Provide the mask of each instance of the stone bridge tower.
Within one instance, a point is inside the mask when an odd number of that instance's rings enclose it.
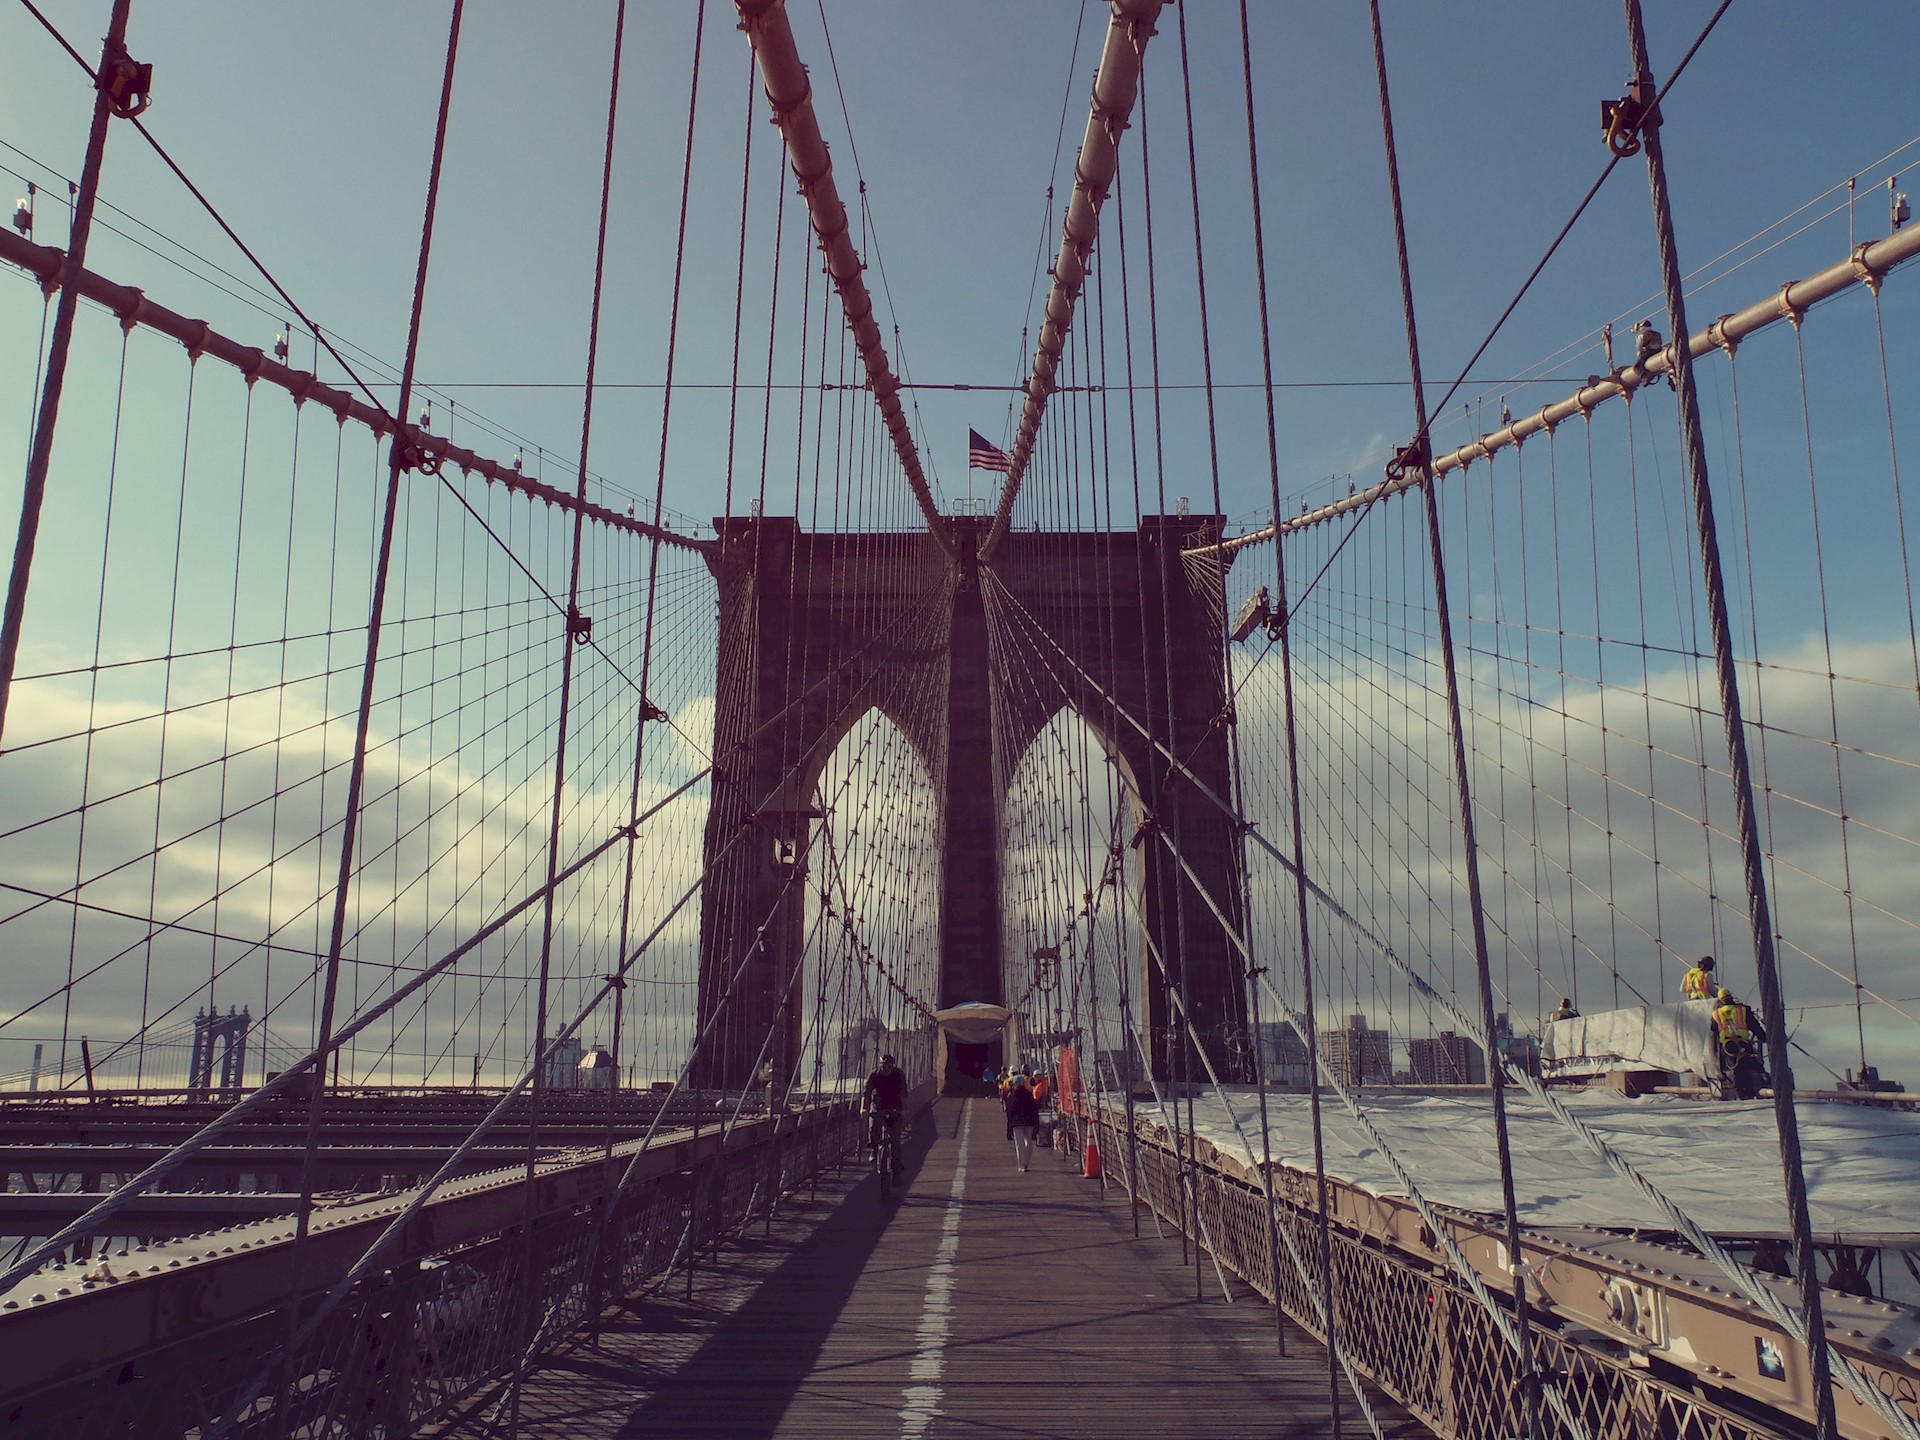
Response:
[[[1185,976],[1189,1002],[1215,1064],[1230,1074],[1245,1022],[1243,967],[1218,915],[1244,934],[1241,838],[1232,822],[1188,783],[1174,783],[1171,753],[1217,795],[1232,797],[1220,642],[1224,607],[1219,569],[1183,564],[1180,547],[1219,534],[1218,517],[1145,517],[1135,533],[1009,534],[984,574],[970,560],[987,521],[950,520],[968,560],[956,565],[927,533],[807,535],[789,518],[722,520],[711,566],[720,586],[714,753],[721,766],[706,827],[701,915],[699,1019],[704,1026],[722,1005],[698,1082],[731,1088],[747,1083],[770,1026],[775,1073],[788,1073],[802,1038],[797,970],[804,938],[804,883],[793,872],[815,812],[814,788],[829,756],[861,714],[876,707],[900,728],[925,765],[940,803],[941,940],[939,1005],[1003,1001],[1000,866],[1001,817],[1009,775],[996,774],[994,755],[1021,756],[1061,708],[1073,708],[1117,758],[1134,794],[1128,874],[1141,897],[1142,959],[1134,982],[1137,1022],[1151,1024],[1158,1074],[1178,1064],[1163,971]],[[1187,879],[1150,827],[1170,833],[1195,875]],[[1041,689],[1003,683],[1014,665],[1042,678]]]

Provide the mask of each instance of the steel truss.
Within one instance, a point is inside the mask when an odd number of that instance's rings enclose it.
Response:
[[[657,1141],[646,1149],[639,1178],[618,1193],[632,1145],[592,1151],[540,1169],[531,1242],[522,1228],[527,1203],[521,1167],[445,1187],[396,1250],[391,1265],[363,1282],[295,1355],[281,1355],[292,1322],[315,1306],[405,1200],[404,1195],[318,1213],[297,1299],[284,1294],[290,1240],[246,1237],[251,1226],[75,1263],[47,1272],[49,1294],[0,1317],[0,1344],[9,1358],[8,1434],[62,1440],[142,1434],[211,1433],[251,1376],[278,1362],[278,1382],[224,1430],[228,1436],[408,1435],[458,1410],[487,1402],[513,1368],[521,1339],[552,1312],[550,1354],[593,1328],[608,1307],[645,1289],[756,1221],[861,1144],[862,1126],[854,1105],[834,1102],[780,1116],[743,1122],[731,1134]]]

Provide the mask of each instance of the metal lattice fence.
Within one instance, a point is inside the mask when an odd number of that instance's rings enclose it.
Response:
[[[1335,1313],[1340,1345],[1357,1371],[1447,1440],[1500,1440],[1523,1430],[1516,1358],[1489,1315],[1456,1276],[1441,1267],[1418,1263],[1360,1236],[1336,1228],[1331,1235]],[[1588,1347],[1540,1322],[1531,1331],[1535,1357],[1594,1440],[1783,1440],[1801,1433],[1740,1416],[1620,1359]],[[1263,1195],[1253,1185],[1188,1160],[1201,1241],[1220,1263],[1269,1301],[1277,1300],[1291,1320],[1325,1343],[1313,1297],[1320,1293],[1320,1245],[1306,1177],[1283,1176],[1278,1190],[1280,1222],[1290,1231],[1298,1267],[1282,1244],[1279,1285],[1274,1282]],[[1190,1203],[1184,1192],[1181,1156],[1102,1119],[1089,1120],[1107,1177],[1177,1228],[1187,1228]]]

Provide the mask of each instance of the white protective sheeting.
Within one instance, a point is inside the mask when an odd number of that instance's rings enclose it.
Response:
[[[1562,1096],[1569,1108],[1699,1224],[1714,1234],[1784,1237],[1789,1231],[1772,1102],[1705,1102],[1665,1096],[1634,1100],[1588,1091]],[[1887,1242],[1920,1235],[1920,1113],[1863,1105],[1801,1101],[1797,1109],[1815,1234]],[[1664,1214],[1588,1149],[1577,1135],[1524,1093],[1507,1092],[1519,1216],[1528,1227],[1671,1228]],[[1364,1112],[1428,1201],[1496,1216],[1503,1206],[1488,1096],[1429,1096],[1366,1091]],[[1368,1193],[1398,1197],[1406,1193],[1387,1162],[1333,1095],[1322,1099],[1328,1173]],[[1235,1118],[1260,1155],[1257,1100],[1251,1091],[1230,1092],[1231,1116],[1216,1096],[1196,1102],[1196,1128],[1228,1158],[1245,1165],[1248,1153],[1235,1130]],[[1311,1174],[1314,1155],[1306,1095],[1268,1095],[1274,1161]],[[1142,1120],[1164,1118],[1143,1105]]]
[[[934,1017],[944,1033],[955,1042],[973,1044],[988,1043],[1000,1033],[1013,1013],[1002,1006],[974,1002],[955,1006],[935,1012]]]
[[[1711,1075],[1717,1066],[1711,1021],[1713,1004],[1705,1000],[1678,1004],[1624,1008],[1547,1024],[1540,1054],[1547,1065],[1584,1061]]]

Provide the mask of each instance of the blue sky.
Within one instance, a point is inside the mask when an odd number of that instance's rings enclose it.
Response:
[[[956,7],[838,4],[826,8],[853,137],[847,145],[817,8],[790,6],[847,194],[856,148],[878,238],[871,258],[903,340],[896,366],[925,383],[1011,384],[1024,376],[1036,261],[1058,243],[1045,192],[1068,173],[1103,26],[1100,7],[1054,1]],[[151,127],[312,315],[389,361],[401,353],[447,16],[434,5],[285,8],[203,4],[137,7],[132,49],[156,66]],[[1602,164],[1597,104],[1620,90],[1626,68],[1621,16],[1611,7],[1389,5],[1385,21],[1427,369],[1451,379]],[[423,344],[422,378],[452,384],[577,382],[582,370],[611,19],[609,5],[473,6],[468,6]],[[1405,371],[1364,6],[1255,7],[1255,40],[1277,371],[1284,382],[1400,381]],[[1889,3],[1810,23],[1805,7],[1746,2],[1730,10],[1669,103],[1667,137],[1685,264],[1701,264],[1847,178],[1912,139],[1902,103],[1920,15]],[[660,380],[694,6],[632,6],[616,171],[603,376],[613,383]],[[725,379],[748,59],[728,5],[708,6],[680,375],[687,383]],[[1644,182],[1637,164],[1622,167],[1478,373],[1522,375],[1605,319],[1641,313],[1657,288]],[[1231,7],[1193,7],[1190,22],[1218,381],[1255,380],[1237,31]],[[1168,383],[1197,380],[1174,16],[1149,50]],[[0,16],[9,63],[0,138],[66,174],[77,174],[88,97],[82,77],[22,9]],[[1285,391],[1283,492],[1378,463],[1386,441],[1409,427],[1405,391],[1367,387]],[[111,145],[105,192],[116,204],[225,267],[245,270],[188,197],[123,126]],[[931,465],[948,492],[965,492],[964,428],[1003,433],[1005,394],[921,395]],[[563,455],[577,446],[578,393],[463,388],[453,398]],[[634,390],[605,398],[595,466],[651,490],[658,395]],[[669,478],[669,505],[699,516],[715,509],[711,407],[689,392]],[[1262,508],[1257,396],[1225,393],[1230,512]],[[1741,301],[1837,255],[1844,217],[1731,284]],[[101,235],[97,267],[164,297],[190,289],[170,267]],[[1655,67],[1671,66],[1711,9],[1695,3],[1650,6]],[[201,307],[219,327],[269,340],[278,322],[210,296]],[[87,53],[105,7],[55,3],[47,13]],[[764,312],[766,229],[761,227],[748,290]],[[759,172],[765,178],[773,133],[755,96]],[[1882,197],[1860,202],[1862,234],[1884,228]],[[41,237],[60,243],[59,205],[46,196]],[[1545,368],[1562,376],[1596,369],[1591,356]]]
[[[944,499],[965,497],[964,431],[1004,438],[1035,322],[1105,22],[1102,7],[1068,0],[938,6],[840,1],[819,5],[789,6],[846,197],[867,186],[870,269],[896,371],[918,383],[913,416]],[[138,0],[129,46],[156,70],[149,126],[311,316],[390,368],[402,354],[447,20],[444,6],[353,4],[307,7]],[[468,4],[422,337],[420,377],[438,389],[433,425],[463,443],[564,484],[576,452],[612,21],[610,3],[517,6]],[[1603,166],[1598,103],[1621,92],[1628,68],[1621,15],[1614,6],[1390,4],[1383,7],[1427,376],[1450,382]],[[1691,300],[1697,325],[1846,255],[1845,181],[1860,179],[1852,232],[1867,240],[1886,231],[1885,177],[1915,158],[1911,65],[1920,45],[1920,10],[1889,0],[1841,10],[1737,0],[1667,103],[1665,136],[1684,266],[1732,272]],[[1369,482],[1411,424],[1366,8],[1255,6],[1255,66],[1285,509]],[[797,368],[801,219],[731,5],[707,4],[666,506],[697,523],[721,512],[735,273],[746,127],[752,132],[743,376],[765,380],[775,185],[789,196],[774,380],[790,384]],[[654,492],[695,5],[633,4],[620,105],[593,467],[616,503]],[[1603,365],[1597,332],[1661,313],[1644,169],[1623,163],[1435,429],[1444,446],[1563,394]],[[1226,514],[1256,524],[1268,511],[1236,8],[1192,3],[1188,20]],[[90,267],[250,343],[269,345],[286,317],[207,268],[258,280],[135,134],[115,126],[102,192],[131,238],[96,229]],[[83,76],[21,7],[0,9],[0,167],[40,184],[38,239],[64,244],[63,181],[79,171],[90,95]],[[1162,381],[1184,387],[1200,380],[1177,17],[1170,9],[1148,53],[1148,117],[1123,142],[1128,205],[1138,207],[1137,145],[1152,140]],[[1816,585],[1790,504],[1795,477],[1755,468],[1755,538],[1769,637],[1817,670],[1807,644]],[[0,442],[23,452],[40,299],[30,285],[0,274]],[[1843,638],[1896,639],[1909,612],[1883,603],[1899,576],[1884,551],[1827,576]],[[1166,393],[1168,493],[1211,504],[1202,400],[1187,388]],[[1834,433],[1869,437],[1877,397],[1850,380],[1828,398],[1830,331],[1809,325],[1812,384]],[[106,423],[110,348],[96,337],[63,422],[61,453],[73,460]],[[1703,0],[1650,5],[1652,61],[1663,80],[1712,12]],[[792,507],[797,393],[773,393],[768,509]],[[1790,455],[1797,440],[1789,386],[1747,414],[1749,450]],[[43,540],[43,605],[91,560],[57,525]],[[105,4],[48,3],[45,13],[89,56]],[[757,485],[761,390],[733,447],[738,486]],[[1462,582],[1487,615],[1512,602],[1513,571]],[[1899,363],[1916,306],[1892,284],[1885,302]],[[1911,756],[1914,730],[1904,711],[1876,752]],[[157,382],[132,402],[161,412],[179,398]],[[1890,988],[1903,985],[1904,956],[1878,960]],[[1129,234],[1135,282],[1145,274],[1143,235]],[[1885,538],[1884,513],[1864,513],[1860,533]],[[0,527],[11,532],[16,495],[0,494]],[[807,350],[818,345],[818,275]],[[1734,452],[1722,423],[1715,463]]]

